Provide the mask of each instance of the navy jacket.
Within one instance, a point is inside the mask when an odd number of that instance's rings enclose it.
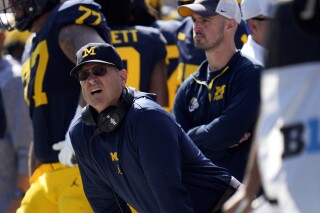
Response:
[[[232,57],[225,67],[220,70],[211,73],[212,77],[208,78],[208,62],[204,61],[200,66],[198,70],[184,81],[180,87],[177,93],[173,109],[173,113],[177,121],[203,153],[207,157],[213,161],[213,163],[228,169],[232,175],[241,181],[243,177],[248,156],[253,132],[253,128],[257,119],[260,100],[260,77],[261,67],[255,65],[238,51]],[[250,132],[251,136],[248,140],[240,144],[239,142],[245,132]],[[240,145],[230,149],[229,147],[236,144]]]
[[[196,212],[201,213],[210,212],[230,182],[231,176],[225,169],[215,166],[210,160],[205,157],[175,121],[172,116],[151,99],[146,97],[142,97],[135,100],[118,129],[110,133],[94,134],[98,126],[86,126],[81,118],[77,121],[70,132],[71,139],[77,158],[86,195],[95,212],[120,212],[119,204],[124,212],[129,212],[127,202],[140,213],[151,213],[164,212],[168,213],[187,212]],[[135,92],[135,97],[141,96],[141,92]]]

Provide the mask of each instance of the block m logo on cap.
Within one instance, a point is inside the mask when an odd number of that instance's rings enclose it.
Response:
[[[87,48],[83,49],[83,58],[87,57],[89,55],[93,56],[91,55],[96,55],[95,50],[96,47],[90,47],[89,49]]]
[[[124,69],[123,65],[122,60],[119,54],[113,46],[109,44],[105,43],[89,43],[78,50],[76,54],[76,58],[77,62],[75,67],[71,70],[70,75],[73,76],[77,77],[76,73],[79,71],[84,64],[93,62],[96,63],[100,63],[107,64],[113,66],[114,66],[120,70]]]

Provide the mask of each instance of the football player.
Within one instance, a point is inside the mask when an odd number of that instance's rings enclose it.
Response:
[[[23,65],[22,72],[25,100],[28,105],[34,131],[34,151],[36,158],[41,164],[34,172],[30,180],[31,186],[23,198],[21,206],[17,212],[61,212],[93,212],[84,194],[79,170],[72,158],[73,151],[68,134],[72,119],[78,115],[77,108],[80,98],[80,84],[68,75],[75,62],[75,53],[80,47],[90,42],[109,42],[109,31],[104,16],[99,10],[99,5],[90,0],[78,1],[79,0],[59,2],[61,0],[4,0],[0,6],[1,12],[0,16],[2,24],[9,30],[16,29],[20,31],[30,30],[33,34],[26,45],[22,60]]]
[[[165,39],[158,29],[146,26],[129,26],[131,20],[133,15],[132,10],[134,9],[130,0],[107,0],[109,1],[96,0],[97,3],[101,4],[103,12],[111,29],[111,37],[112,43],[116,48],[120,55],[128,72],[128,80],[127,84],[140,90],[146,92],[151,92],[157,94],[157,103],[165,107],[168,107],[168,92],[166,80],[167,80],[167,67],[165,61],[167,53],[166,50],[166,41]],[[118,16],[119,13],[123,13],[121,17]]]

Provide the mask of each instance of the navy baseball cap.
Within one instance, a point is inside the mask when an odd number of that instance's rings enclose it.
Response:
[[[122,61],[120,56],[116,50],[112,45],[105,43],[89,43],[81,48],[81,49],[77,51],[76,56],[77,62],[75,67],[71,70],[70,75],[74,77],[84,64],[94,62],[106,64],[114,66],[120,70],[124,69]]]

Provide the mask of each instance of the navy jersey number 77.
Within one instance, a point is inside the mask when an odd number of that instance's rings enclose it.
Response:
[[[25,99],[29,107],[34,129],[35,156],[43,163],[58,162],[58,157],[56,152],[52,149],[52,145],[57,142],[63,140],[73,117],[79,99],[80,91],[79,83],[68,74],[74,65],[65,55],[60,48],[58,40],[60,29],[71,24],[78,24],[92,26],[106,42],[109,42],[108,31],[107,25],[104,18],[98,10],[98,5],[90,3],[86,4],[80,4],[70,1],[63,4],[51,12],[46,22],[40,32],[32,37],[32,44],[27,42],[23,58],[22,78],[24,85],[24,91]]]

